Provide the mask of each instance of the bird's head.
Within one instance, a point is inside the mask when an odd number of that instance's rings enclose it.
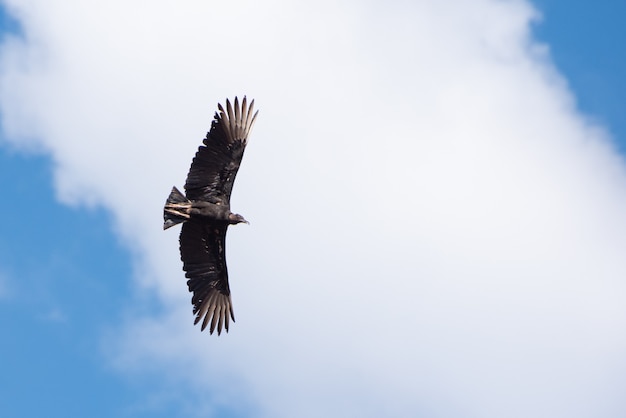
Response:
[[[228,218],[229,222],[229,224],[233,224],[244,223],[249,224],[249,222],[242,216],[238,214],[231,213]]]

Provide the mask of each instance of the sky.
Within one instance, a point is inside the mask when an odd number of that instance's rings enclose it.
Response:
[[[383,9],[375,2],[201,2],[105,2],[6,0],[0,2],[0,180],[5,188],[0,223],[0,325],[6,334],[0,346],[0,416],[188,417],[623,417],[626,413],[626,259],[626,123],[623,119],[626,63],[624,16],[626,2],[453,0],[389,1]],[[177,229],[162,230],[162,205],[172,186],[182,187],[192,156],[207,130],[218,102],[246,94],[260,110],[233,192],[232,208],[252,223],[229,229],[227,257],[237,323],[219,337],[195,328],[177,244]]]

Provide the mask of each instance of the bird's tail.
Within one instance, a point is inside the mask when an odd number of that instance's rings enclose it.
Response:
[[[191,206],[191,201],[186,198],[176,187],[173,187],[170,194],[167,199],[164,209],[164,221],[163,230],[167,229],[175,225],[183,222],[189,219],[189,210]]]

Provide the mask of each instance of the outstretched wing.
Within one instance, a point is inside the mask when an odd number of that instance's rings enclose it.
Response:
[[[230,319],[235,320],[231,300],[225,254],[225,238],[228,224],[214,222],[204,223],[192,218],[183,224],[180,236],[180,246],[181,258],[188,282],[189,291],[193,293],[192,300],[193,312],[196,316],[195,325],[203,319],[201,329],[204,330],[210,322],[210,333],[212,334],[216,327],[219,336],[223,325],[228,332]]]
[[[257,113],[252,114],[254,107],[254,100],[247,107],[247,101],[245,96],[240,108],[238,98],[234,99],[234,111],[230,101],[226,100],[226,110],[218,103],[219,112],[216,113],[209,132],[194,157],[185,185],[186,195],[189,200],[201,200],[224,205],[229,205],[233,184],[243,156],[249,133],[256,118]]]

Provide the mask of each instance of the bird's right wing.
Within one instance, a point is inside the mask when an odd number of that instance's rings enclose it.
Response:
[[[192,300],[193,312],[196,316],[195,325],[202,319],[201,331],[205,329],[210,322],[209,330],[212,335],[217,326],[218,336],[223,326],[228,332],[230,319],[235,320],[231,300],[225,254],[225,240],[227,224],[223,223],[202,223],[191,218],[183,224],[180,236],[180,247],[181,257],[188,282],[189,291],[193,293]]]
[[[216,113],[209,132],[195,155],[185,185],[186,195],[189,200],[202,200],[217,204],[229,205],[231,193],[235,178],[241,162],[249,134],[256,117],[257,113],[253,113],[254,107],[254,99],[248,107],[246,98],[244,97],[240,107],[237,97],[234,102],[234,110],[229,100],[226,101],[226,109],[219,105],[219,113]]]

